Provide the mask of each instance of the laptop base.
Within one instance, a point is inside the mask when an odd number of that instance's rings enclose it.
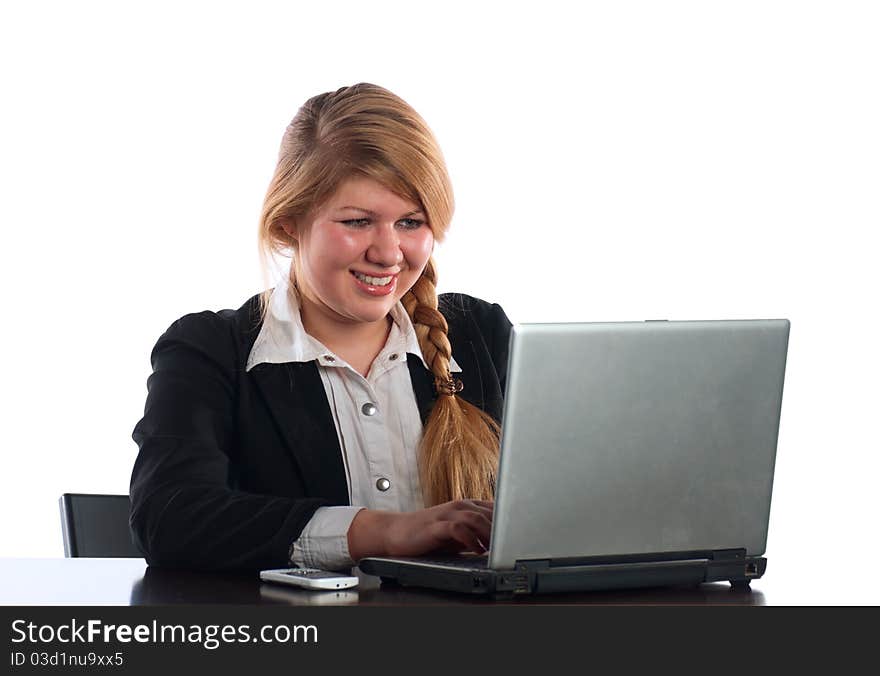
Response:
[[[728,581],[736,589],[748,589],[751,580],[760,578],[766,570],[766,558],[747,556],[744,549],[709,552],[670,553],[609,558],[603,557],[575,560],[554,561],[542,560],[518,562],[513,570],[495,570],[466,565],[438,565],[416,559],[371,557],[360,561],[359,568],[365,573],[382,578],[383,583],[393,582],[402,585],[471,594],[485,594],[503,597],[518,595],[651,587],[696,585],[711,582]]]

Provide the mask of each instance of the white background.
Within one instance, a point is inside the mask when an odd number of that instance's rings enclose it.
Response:
[[[62,556],[57,498],[63,492],[126,493],[136,448],[129,434],[142,413],[151,347],[170,322],[186,312],[234,307],[264,287],[256,252],[256,222],[283,130],[301,103],[314,94],[361,81],[378,83],[401,95],[427,118],[444,150],[456,191],[457,209],[449,239],[437,252],[441,291],[458,290],[501,303],[513,321],[684,319],[788,317],[791,333],[767,555],[770,565],[762,589],[772,603],[774,580],[837,581],[853,558],[852,575],[878,559],[877,320],[877,229],[880,218],[880,11],[873,2],[543,2],[103,3],[5,2],[0,11],[0,225],[2,229],[2,466],[0,470],[0,557]],[[841,588],[839,581],[788,602],[878,603],[877,591]]]

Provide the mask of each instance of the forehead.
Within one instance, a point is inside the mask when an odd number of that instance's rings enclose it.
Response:
[[[339,210],[345,207],[353,207],[374,212],[378,214],[398,216],[402,214],[416,211],[420,209],[419,205],[396,194],[379,182],[367,177],[353,177],[342,182],[337,190],[327,201],[322,211]]]

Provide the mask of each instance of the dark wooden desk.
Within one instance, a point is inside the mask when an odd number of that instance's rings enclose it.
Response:
[[[688,588],[671,588],[560,594],[519,597],[507,601],[380,584],[379,578],[360,574],[361,584],[352,590],[321,592],[301,590],[261,582],[256,575],[214,574],[151,568],[141,559],[24,559],[0,558],[0,605],[96,605],[235,604],[335,605],[355,604],[377,606],[428,605],[520,604],[567,605],[576,604],[633,605],[764,605],[764,595],[757,587],[749,591],[733,591],[728,583],[717,583]]]

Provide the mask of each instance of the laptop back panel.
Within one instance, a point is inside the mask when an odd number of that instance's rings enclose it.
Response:
[[[502,432],[502,444],[489,567],[510,570],[519,561],[736,549],[744,548],[748,556],[760,556],[765,551],[789,326],[788,320],[739,320],[731,321],[516,325],[513,331]]]

